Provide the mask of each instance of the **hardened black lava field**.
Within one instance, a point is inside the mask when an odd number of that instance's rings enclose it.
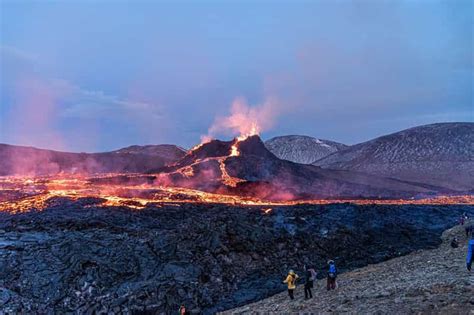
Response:
[[[139,210],[122,206],[96,206],[97,200],[85,198],[75,200],[56,198],[45,210],[20,213],[0,212],[0,309],[7,313],[58,313],[77,312],[86,314],[147,313],[169,314],[183,304],[193,313],[209,314],[241,305],[269,296],[286,289],[280,282],[288,269],[302,270],[304,263],[310,263],[322,271],[328,259],[335,259],[342,272],[410,253],[415,250],[436,247],[444,230],[456,224],[457,218],[464,212],[474,216],[474,205],[362,205],[348,204],[275,206],[269,212],[267,207],[196,203],[166,203],[151,205]]]

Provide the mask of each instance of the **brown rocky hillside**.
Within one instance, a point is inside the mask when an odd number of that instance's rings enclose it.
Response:
[[[221,314],[339,314],[343,313],[364,314],[474,314],[474,272],[468,272],[465,266],[465,260],[467,249],[467,240],[462,227],[457,226],[442,233],[443,242],[439,248],[431,250],[422,250],[378,264],[372,265],[346,273],[340,275],[338,279],[339,288],[335,291],[327,292],[325,288],[325,279],[316,281],[313,291],[313,299],[305,301],[302,283],[297,288],[294,301],[289,300],[286,291],[268,298],[249,305],[224,312]],[[454,249],[450,247],[450,242],[454,236],[458,237],[461,244],[459,248]]]

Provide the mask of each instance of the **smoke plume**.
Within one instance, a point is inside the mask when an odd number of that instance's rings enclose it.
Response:
[[[262,132],[267,130],[274,126],[277,116],[280,112],[278,103],[275,99],[269,98],[264,101],[261,105],[250,106],[244,98],[236,98],[231,105],[231,110],[229,116],[220,117],[216,117],[206,136],[202,137],[202,140],[205,141],[216,137],[220,135],[233,136],[237,135],[244,136],[258,135]]]

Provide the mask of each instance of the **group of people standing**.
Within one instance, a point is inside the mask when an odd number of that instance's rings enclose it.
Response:
[[[471,270],[474,259],[474,225],[470,225],[465,228],[467,238],[469,239],[468,244],[468,250],[466,260],[466,266],[469,272]],[[317,274],[314,268],[310,267],[308,268],[305,264],[304,269],[305,275],[304,277],[305,281],[304,285],[305,299],[312,298],[312,290]],[[327,264],[327,290],[335,290],[337,287],[337,269],[334,260],[329,260]],[[290,270],[286,278],[283,282],[287,284],[289,297],[292,301],[294,298],[294,291],[296,288],[296,283],[299,276],[292,270]],[[460,219],[460,224],[463,225],[470,219],[464,213]],[[459,244],[458,238],[454,238],[451,243],[452,248],[457,248]]]
[[[314,268],[305,266],[304,267],[304,275],[305,283],[304,285],[305,299],[313,298],[311,289],[312,289],[314,285],[314,281],[316,280],[317,274]],[[335,290],[337,286],[336,280],[337,276],[337,269],[334,260],[329,260],[327,264],[327,290]],[[286,278],[283,282],[287,284],[289,297],[292,301],[294,298],[294,291],[296,288],[296,282],[299,277],[293,270],[290,270]]]

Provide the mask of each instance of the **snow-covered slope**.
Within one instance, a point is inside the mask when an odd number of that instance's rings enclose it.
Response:
[[[324,168],[360,171],[381,176],[391,177],[403,180],[415,181],[458,190],[474,190],[474,123],[440,123],[411,128],[352,146],[332,154],[313,163]]]
[[[296,135],[290,135],[286,136],[281,136],[270,139],[265,142],[265,146],[280,159],[288,160],[296,163],[309,164],[326,156],[339,150],[346,148],[347,146],[343,144],[326,140],[322,140],[308,136]]]

